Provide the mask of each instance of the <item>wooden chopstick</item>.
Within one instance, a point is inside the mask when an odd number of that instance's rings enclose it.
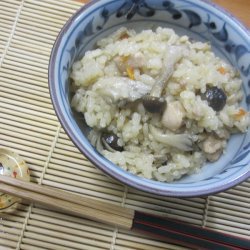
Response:
[[[102,211],[110,213],[112,209],[112,213],[118,215],[129,218],[133,217],[134,213],[134,210],[105,202],[97,200],[93,198],[84,197],[79,195],[58,189],[34,184],[35,183],[26,182],[6,176],[0,176],[0,182],[11,185],[11,186],[27,190],[31,190],[37,193],[52,197],[59,198],[63,199],[63,200],[78,204],[96,209],[98,209],[100,206]]]
[[[250,240],[239,237],[205,228],[203,228],[182,222],[182,221],[175,220],[164,217],[158,216],[137,211],[135,212],[134,220],[132,230],[146,233],[151,235],[159,239],[167,239],[171,242],[182,244],[182,245],[191,247],[195,247],[199,249],[218,249],[222,250],[233,249],[243,249],[245,250],[250,249]]]
[[[11,177],[5,176],[0,175],[0,190],[5,193],[11,194],[11,195],[19,197],[25,200],[30,201],[44,205],[69,213],[79,216],[83,216],[89,219],[99,221],[110,225],[117,226],[127,229],[130,229],[132,225],[134,214],[134,210],[105,202],[99,201],[92,198],[85,197],[64,191],[57,189],[43,186],[32,183],[22,181]]]
[[[166,242],[172,242],[181,245],[191,247],[195,249],[211,249],[232,250],[249,249],[250,241],[246,239],[195,226],[182,222],[166,218],[144,213],[105,202],[99,201],[92,198],[85,197],[64,191],[31,183],[21,181],[13,178],[0,175],[0,191],[22,198],[26,200],[51,207],[61,211],[104,223],[126,229],[145,233]]]

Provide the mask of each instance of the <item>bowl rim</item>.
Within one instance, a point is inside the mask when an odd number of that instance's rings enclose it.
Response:
[[[132,174],[124,170],[125,174],[123,175],[119,174],[104,166],[102,166],[101,162],[97,161],[93,155],[78,141],[76,136],[72,130],[70,126],[65,119],[58,103],[57,96],[54,86],[55,86],[55,73],[54,68],[55,62],[59,49],[60,44],[64,35],[69,29],[71,25],[83,12],[99,2],[106,2],[102,0],[93,0],[80,8],[69,18],[61,29],[53,45],[51,52],[49,61],[48,74],[48,81],[50,97],[52,101],[53,106],[56,113],[57,117],[65,131],[75,146],[79,149],[82,154],[86,156],[88,160],[94,164],[94,166],[102,170],[106,174],[119,181],[123,184],[127,185],[142,191],[163,196],[176,197],[194,197],[205,196],[213,194],[224,191],[242,182],[250,177],[250,173],[249,169],[246,173],[244,173],[224,184],[220,186],[210,188],[197,191],[170,191],[165,189],[157,188],[153,188],[148,185],[144,184],[145,180],[147,181],[147,179],[138,179],[138,181],[131,181],[130,175]],[[202,4],[202,2],[220,11],[222,15],[226,15],[226,16],[231,18],[234,23],[250,36],[250,31],[232,14],[220,6],[207,0],[199,0]],[[195,0],[190,0],[188,1],[192,2]],[[122,170],[121,168],[118,170]]]

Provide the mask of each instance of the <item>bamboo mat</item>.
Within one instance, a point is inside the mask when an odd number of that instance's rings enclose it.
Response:
[[[0,146],[12,148],[24,157],[30,168],[33,182],[62,189],[129,207],[175,218],[197,225],[204,226],[243,236],[249,237],[250,191],[250,180],[249,180],[226,192],[207,197],[184,199],[166,198],[141,192],[124,186],[105,176],[86,159],[71,142],[65,133],[57,119],[50,100],[47,78],[47,71],[50,52],[54,41],[63,24],[81,5],[81,3],[68,0],[0,0]],[[19,205],[15,211],[0,214],[0,249],[60,249],[113,249],[117,250],[132,249],[150,250],[155,249],[186,249],[172,244],[167,244],[144,237],[140,237],[133,233],[58,212],[37,205],[24,203]]]

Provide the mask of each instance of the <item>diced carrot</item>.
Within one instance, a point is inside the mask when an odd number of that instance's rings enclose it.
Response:
[[[247,114],[247,112],[242,108],[239,109],[239,110],[234,116],[236,120],[240,120],[243,116]]]
[[[131,80],[135,80],[134,72],[134,68],[133,68],[130,66],[129,65],[126,69],[128,75]]]
[[[224,74],[222,75],[226,74],[226,69],[224,67],[220,67],[216,70],[218,71],[222,74]]]

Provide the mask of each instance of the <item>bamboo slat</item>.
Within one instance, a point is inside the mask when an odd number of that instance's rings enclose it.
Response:
[[[11,148],[24,157],[31,171],[31,181],[40,184],[54,187],[122,206],[182,220],[190,223],[228,232],[245,237],[249,236],[249,219],[250,209],[249,204],[250,180],[243,183],[225,192],[207,197],[184,199],[162,197],[148,194],[126,187],[106,176],[84,157],[69,139],[59,123],[52,106],[48,88],[47,70],[51,48],[60,29],[70,16],[82,5],[79,1],[71,0],[0,0],[0,146]],[[53,250],[84,249],[105,249],[118,250],[137,249],[141,250],[186,249],[175,245],[153,240],[147,237],[142,237],[137,234],[71,215],[41,206],[41,205],[23,203],[18,205],[16,211],[0,213],[0,249],[19,249],[34,250],[49,249]]]

